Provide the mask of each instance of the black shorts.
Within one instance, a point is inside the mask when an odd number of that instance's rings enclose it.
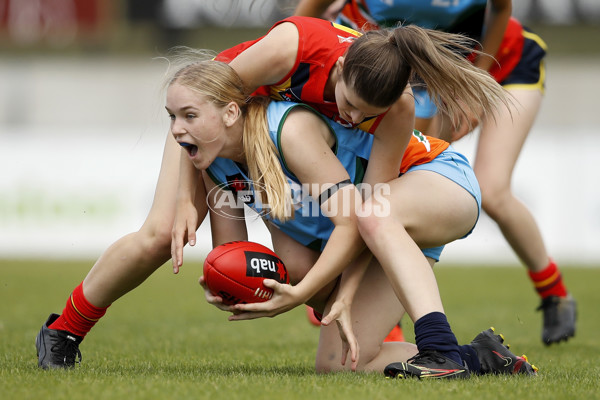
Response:
[[[523,30],[524,42],[521,58],[518,63],[508,76],[500,84],[507,89],[509,88],[517,88],[538,89],[543,91],[545,86],[545,68],[544,61],[547,47],[544,41],[536,34],[524,28]]]

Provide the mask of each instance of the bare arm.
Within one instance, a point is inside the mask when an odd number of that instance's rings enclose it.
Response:
[[[356,292],[372,257],[372,253],[366,247],[361,254],[345,269],[341,276],[339,287],[338,291],[336,295],[335,301],[344,304],[349,310]],[[327,325],[337,319],[334,312],[335,304],[331,311],[323,317],[322,322],[323,325]]]
[[[493,58],[497,53],[501,43],[509,20],[512,12],[512,0],[494,0],[489,2],[489,6],[486,10],[486,18],[484,24],[484,32],[481,41],[482,51],[490,56],[479,56],[475,61],[475,65],[484,70],[488,71],[495,62]]]
[[[328,127],[315,115],[303,109],[289,115],[285,128],[289,128],[282,137],[282,146],[287,165],[303,184],[308,182],[311,196],[316,199],[327,188],[350,177],[331,149],[332,142],[327,140],[331,134]],[[317,261],[301,282],[296,286],[303,302],[315,295],[319,289],[338,277],[365,247],[357,228],[356,211],[362,202],[358,190],[352,184],[341,188],[320,206],[335,226],[326,246]]]
[[[285,298],[274,302],[275,296],[268,302],[235,306],[240,310],[253,312],[253,315],[239,315],[231,319],[243,319],[277,315],[305,302],[315,295],[319,290],[338,277],[347,266],[355,259],[365,246],[359,234],[356,219],[357,210],[362,202],[360,194],[353,184],[342,187],[323,203],[322,208],[326,214],[328,209],[333,211],[337,208],[338,212],[333,212],[328,215],[335,227],[322,253],[311,269],[297,285],[286,291]],[[320,117],[305,109],[292,110],[286,120],[282,136],[282,146],[286,164],[302,183],[307,184],[312,198],[318,198],[323,190],[350,177],[331,149],[332,143],[324,139],[332,134]]]
[[[281,81],[293,68],[297,57],[299,38],[299,33],[295,25],[291,23],[285,22],[273,28],[266,36],[256,43],[239,54],[230,64],[237,72],[246,86],[246,90],[251,93],[261,86],[275,84]]]
[[[351,312],[354,296],[360,284],[370,262],[372,255],[369,249],[364,249],[362,253],[344,270],[341,277],[338,290],[329,310],[322,320],[322,324],[326,326],[335,321],[338,326],[342,340],[342,353],[341,364],[345,365],[349,351],[352,363],[351,368],[355,371],[359,361],[358,346],[358,342],[354,334],[352,327],[352,319]]]
[[[413,132],[415,121],[415,106],[411,88],[407,87],[402,95],[389,110],[374,133],[374,140],[367,170],[365,175],[364,182],[373,186],[378,183],[383,183],[388,182],[398,177],[400,167],[403,155],[407,147]]]
[[[335,303],[335,319],[339,327],[345,350],[342,360],[344,364],[349,350],[354,370],[358,364],[358,343],[353,333],[350,306],[355,292],[367,266],[368,257],[358,257],[366,248],[358,230],[357,215],[362,202],[361,194],[354,185],[346,185],[341,187],[321,204],[321,208],[335,225],[325,247],[312,267],[296,286],[278,284],[272,280],[265,280],[264,285],[273,289],[275,293],[272,299],[263,303],[239,304],[232,307],[236,315],[231,316],[229,320],[241,320],[278,315],[306,302],[344,272],[341,301]],[[331,149],[334,142],[334,138],[327,125],[315,114],[305,109],[297,109],[292,111],[286,120],[283,129],[281,144],[286,164],[299,180],[308,187],[309,193],[315,199],[332,186],[349,178],[348,173]]]
[[[402,158],[412,134],[414,127],[414,100],[411,90],[408,86],[404,93],[396,103],[388,111],[375,132],[368,167],[363,181],[372,185],[388,182],[398,176]],[[354,371],[358,364],[358,343],[352,329],[352,321],[350,312],[354,296],[361,282],[372,256],[369,250],[365,248],[362,253],[351,262],[343,271],[335,299],[328,313],[323,317],[322,324],[327,325],[334,321],[337,322],[342,340],[342,366],[346,361],[348,353],[350,353],[352,363],[351,367]]]
[[[176,212],[172,230],[171,252],[172,258],[173,271],[176,275],[183,264],[183,251],[186,241],[193,247],[196,241],[196,231],[200,222],[196,207],[196,193],[198,188],[198,184],[203,184],[198,171],[194,167],[188,158],[187,152],[182,149],[180,158],[179,179],[176,199]]]
[[[499,49],[505,33],[508,22],[512,12],[512,0],[494,0],[489,3],[489,7],[486,10],[486,15],[484,23],[484,32],[481,41],[482,48],[481,49],[484,54],[479,55],[474,61],[474,65],[484,70],[488,71],[496,61],[493,57],[495,57]],[[446,125],[450,132],[445,132],[442,137],[446,140],[453,142],[459,140],[473,130],[479,123],[479,119],[477,115],[461,116],[457,124],[450,123]]]

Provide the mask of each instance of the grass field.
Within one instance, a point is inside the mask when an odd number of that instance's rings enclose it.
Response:
[[[463,381],[428,382],[387,380],[378,374],[351,374],[316,375],[312,369],[319,330],[308,323],[301,307],[273,319],[234,323],[226,321],[226,315],[205,303],[197,282],[200,271],[200,264],[190,264],[176,277],[165,266],[139,288],[115,303],[82,344],[83,362],[77,369],[66,371],[42,371],[37,368],[34,341],[36,334],[50,312],[60,312],[69,293],[83,278],[91,266],[91,262],[41,262],[0,260],[0,348],[0,396],[4,399],[237,399],[395,399],[400,397],[422,399],[599,399],[598,386],[600,351],[600,320],[597,308],[600,298],[596,285],[600,280],[600,269],[563,267],[563,274],[579,303],[578,335],[568,343],[546,348],[540,341],[541,314],[535,311],[538,302],[522,268],[508,267],[466,268],[440,265],[436,270],[447,313],[460,343],[467,343],[480,331],[492,325],[506,337],[515,353],[525,353],[540,369],[538,377],[486,376]],[[403,321],[408,340],[413,339],[411,322]]]

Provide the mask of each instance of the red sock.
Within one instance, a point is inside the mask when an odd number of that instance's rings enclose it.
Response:
[[[536,290],[542,299],[552,296],[564,297],[567,296],[567,291],[562,279],[561,273],[553,260],[550,260],[550,263],[541,272],[535,272],[529,271],[529,275],[533,283]]]
[[[105,314],[108,307],[103,308],[99,308],[89,303],[84,296],[81,282],[73,291],[67,302],[62,314],[48,328],[50,329],[65,330],[83,338],[91,329],[100,318]]]

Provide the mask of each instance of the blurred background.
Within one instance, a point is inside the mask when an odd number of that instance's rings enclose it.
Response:
[[[297,0],[0,0],[0,258],[96,258],[117,238],[140,227],[151,204],[168,126],[161,87],[168,63],[162,58],[171,46],[182,45],[219,51],[240,42],[262,36],[273,22],[292,14]],[[513,13],[546,41],[549,47],[547,62],[547,93],[541,111],[515,171],[514,191],[534,212],[551,253],[561,264],[600,266],[600,114],[600,0],[516,0]],[[464,264],[520,264],[496,227],[484,214],[470,238],[448,245],[441,261]],[[208,229],[204,225],[199,232],[199,245],[186,253],[189,258],[201,259],[210,248]],[[250,239],[269,244],[263,225],[254,218]],[[476,133],[454,144],[471,158],[477,137]]]

